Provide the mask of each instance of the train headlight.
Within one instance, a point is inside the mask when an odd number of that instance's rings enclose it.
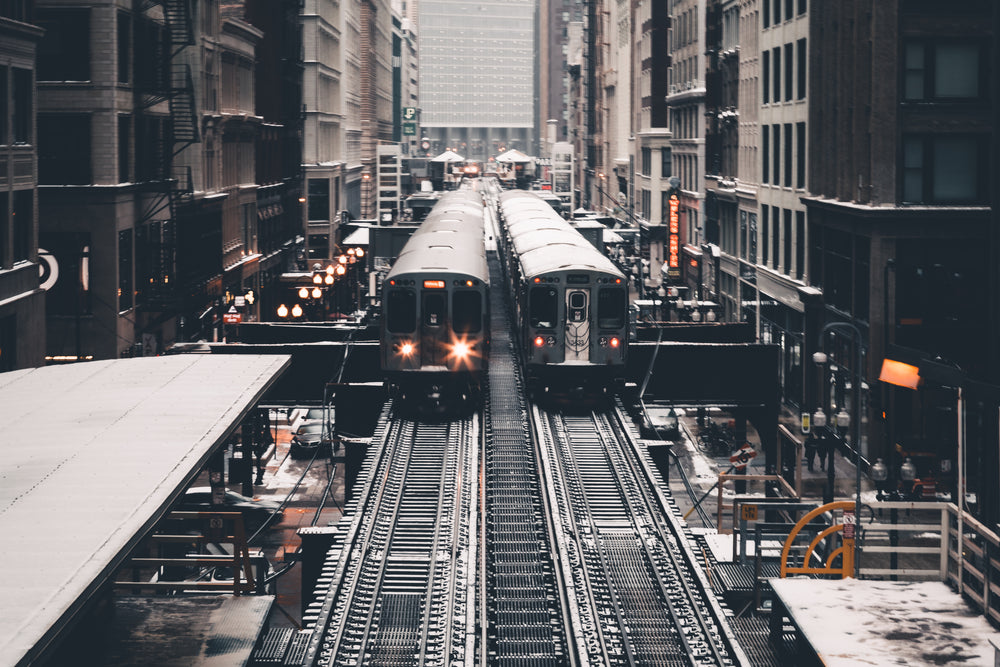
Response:
[[[534,343],[536,347],[543,347],[545,344],[545,338],[541,336],[538,336],[534,339]]]
[[[415,347],[411,342],[405,342],[400,344],[398,349],[401,355],[405,357],[409,357],[414,353]]]
[[[452,355],[459,359],[465,359],[470,355],[471,347],[468,343],[461,341],[454,343],[452,350]]]
[[[613,338],[610,338],[609,343],[612,348],[617,348],[620,346],[620,342],[619,338],[615,337],[611,337]]]

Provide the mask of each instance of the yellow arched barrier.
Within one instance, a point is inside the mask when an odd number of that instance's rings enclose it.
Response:
[[[855,540],[853,536],[844,538],[842,546],[831,553],[822,567],[812,567],[808,565],[812,560],[813,553],[823,539],[844,529],[844,524],[835,524],[825,529],[812,540],[805,554],[803,561],[806,565],[799,567],[788,566],[787,559],[792,545],[799,532],[813,519],[819,515],[837,510],[855,510],[855,501],[835,501],[812,510],[796,523],[786,540],[781,554],[780,577],[784,578],[791,574],[840,574],[842,579],[852,576],[854,571],[854,558]],[[841,556],[841,566],[835,569],[832,564]]]

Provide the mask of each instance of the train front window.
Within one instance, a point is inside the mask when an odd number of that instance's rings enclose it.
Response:
[[[599,290],[597,308],[598,328],[619,329],[624,327],[627,304],[625,290],[618,288],[607,288]]]
[[[482,305],[479,293],[474,291],[458,291],[453,294],[452,305],[453,319],[452,324],[455,333],[476,333],[480,331],[482,326]]]
[[[392,333],[412,333],[416,328],[416,304],[414,290],[404,289],[390,289],[386,297],[386,329]]]
[[[531,326],[537,328],[554,328],[558,319],[558,296],[556,290],[551,287],[533,287],[529,295],[529,318]]]
[[[425,326],[440,326],[444,324],[446,315],[446,293],[438,291],[434,292],[425,293],[423,297],[423,306],[422,310],[423,322]]]

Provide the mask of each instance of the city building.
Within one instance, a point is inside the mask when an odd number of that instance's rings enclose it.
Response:
[[[244,18],[263,33],[258,43],[255,94],[256,113],[262,118],[255,163],[257,174],[257,250],[260,255],[259,266],[260,291],[255,314],[268,320],[279,304],[281,275],[297,266],[297,256],[304,254],[303,204],[298,201],[304,194],[301,160],[302,152],[302,91],[303,79],[301,30],[299,16],[301,0],[246,0]]]
[[[306,252],[301,269],[311,269],[317,262],[325,266],[339,254],[340,224],[348,219],[372,219],[376,214],[377,190],[372,181],[377,169],[377,145],[394,140],[392,43],[394,32],[389,4],[380,0],[345,5],[331,0],[309,0],[303,4],[301,13],[304,55],[303,92],[304,130],[302,165],[306,182]]]
[[[450,149],[465,158],[485,162],[510,149],[517,149],[528,155],[537,155],[540,132],[536,102],[538,87],[536,6],[532,0],[513,0],[502,3],[472,5],[454,0],[444,0],[433,3],[420,3],[418,29],[420,97],[420,130],[427,139],[429,156],[436,156]]]
[[[39,257],[37,206],[36,202],[38,145],[35,121],[36,97],[36,54],[42,30],[32,24],[34,1],[24,0],[0,4],[0,308],[0,372],[45,365],[45,290],[59,278],[48,254]],[[39,281],[40,265],[44,273]]]
[[[993,211],[997,179],[991,148],[996,146],[996,3],[980,0],[944,5],[919,0],[857,4],[813,3],[809,6],[808,192],[801,197],[808,223],[808,280],[822,291],[822,307],[806,326],[806,351],[826,347],[837,370],[816,381],[807,376],[807,405],[841,406],[862,422],[860,452],[886,459],[893,477],[906,455],[928,463],[941,491],[955,491],[957,470],[965,466],[967,489],[979,498],[979,507],[995,518],[998,498],[993,472],[997,469],[998,374],[988,350],[997,348],[995,312],[989,305],[1000,298],[989,276],[998,259]],[[877,381],[886,357],[921,367],[930,361],[954,372],[945,380],[928,371],[916,391]],[[856,350],[851,331],[837,330],[821,344],[817,340],[825,325],[847,321],[861,336]],[[853,375],[864,379],[859,405],[850,386]],[[829,380],[825,398],[815,388]]]

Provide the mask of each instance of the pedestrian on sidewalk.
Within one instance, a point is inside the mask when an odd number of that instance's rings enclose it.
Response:
[[[811,433],[807,437],[804,445],[808,471],[813,472],[814,470],[814,462],[819,449],[819,444],[816,438]]]
[[[821,436],[819,442],[819,446],[818,448],[821,471],[826,471],[826,466],[828,463],[832,470],[833,469],[834,463],[833,458],[834,452],[833,441],[830,437]]]

